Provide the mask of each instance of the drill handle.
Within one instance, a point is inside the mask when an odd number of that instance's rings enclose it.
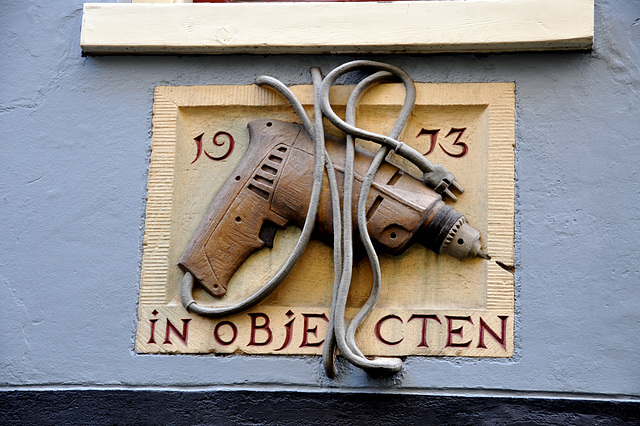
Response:
[[[261,192],[256,192],[256,187],[248,183],[227,209],[223,208],[219,217],[213,218],[211,226],[206,236],[199,240],[197,245],[188,249],[180,262],[181,266],[193,274],[200,283],[210,294],[219,297],[226,293],[230,279],[250,255],[266,246],[272,247],[275,234],[277,229],[286,226],[288,221],[271,211],[270,203]],[[213,202],[225,203],[225,199],[217,199]],[[212,211],[220,211],[214,207]]]

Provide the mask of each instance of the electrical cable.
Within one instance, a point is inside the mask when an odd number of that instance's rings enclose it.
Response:
[[[314,144],[315,154],[312,188],[308,211],[302,231],[294,249],[279,271],[258,291],[240,303],[228,307],[216,308],[198,305],[193,296],[194,276],[187,271],[184,276],[181,291],[181,301],[188,311],[207,317],[220,317],[240,312],[257,304],[273,291],[289,274],[301,256],[310,238],[315,223],[323,181],[323,174],[326,169],[332,206],[334,238],[334,280],[331,309],[323,351],[323,363],[326,374],[330,377],[335,377],[335,346],[350,363],[369,371],[384,372],[398,372],[403,362],[398,358],[383,357],[367,358],[357,346],[355,335],[358,328],[374,307],[379,297],[382,279],[379,261],[367,229],[366,216],[366,203],[375,174],[391,149],[417,166],[424,173],[423,182],[434,190],[455,200],[455,196],[449,191],[450,186],[462,192],[453,175],[441,166],[432,164],[412,148],[397,140],[407,122],[415,103],[416,95],[414,83],[405,72],[394,66],[378,62],[360,60],[350,62],[337,67],[323,79],[319,68],[310,69],[314,90],[315,124],[312,124],[302,105],[290,89],[277,79],[266,76],[257,77],[256,84],[278,91],[291,105]],[[363,180],[358,198],[356,215],[358,231],[370,261],[373,275],[372,289],[369,297],[347,327],[345,313],[353,273],[353,228],[352,221],[355,145],[356,137],[381,144]],[[392,131],[386,136],[364,130],[356,127],[355,119],[358,100],[367,89],[379,81],[399,79],[405,87],[405,101]],[[343,190],[343,198],[341,203],[335,170],[324,144],[325,138],[323,120],[324,116],[346,134],[346,139]],[[340,76],[356,70],[375,71],[356,85],[349,97],[344,122],[332,109],[329,98],[330,89]]]

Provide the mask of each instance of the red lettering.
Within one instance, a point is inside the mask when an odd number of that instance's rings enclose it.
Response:
[[[157,319],[150,319],[150,338],[148,342],[146,343],[151,344],[155,344],[156,343],[155,338],[155,323],[159,320]]]
[[[155,338],[155,324],[158,320],[157,318],[155,319],[149,319],[150,323],[150,338],[148,342],[146,343],[151,344],[155,344],[156,343]],[[159,312],[155,309],[151,312],[153,316],[156,316]]]
[[[394,319],[398,320],[403,323],[402,319],[396,315],[392,314],[382,317],[376,324],[374,330],[375,335],[379,340],[388,345],[396,345],[400,343],[405,338],[403,337],[398,340],[393,342],[389,341],[382,337],[381,332],[381,328],[383,323],[390,319]]]
[[[458,327],[460,328],[453,329],[453,321],[457,320],[462,321],[466,321],[473,324],[470,316],[452,316],[444,315],[447,319],[448,327],[448,334],[446,347],[468,347],[472,341],[455,343],[452,340],[453,334],[457,334],[461,338],[463,338],[463,326]]]
[[[451,157],[458,158],[464,157],[468,152],[468,146],[464,142],[460,142],[461,137],[466,130],[466,128],[451,128],[450,132],[444,137],[446,138],[455,133],[458,134],[452,146],[459,146],[461,150],[459,153],[453,153],[448,151],[442,144],[438,143],[438,145],[444,153]],[[427,152],[422,155],[426,156],[432,153],[435,147],[440,129],[434,129],[430,130],[422,128],[416,137],[416,138],[425,135],[430,135],[430,146]]]
[[[286,334],[285,339],[282,346],[278,349],[276,349],[276,351],[280,351],[286,348],[290,344],[292,337],[292,326],[295,320],[295,318],[293,318],[284,326],[286,330]],[[289,318],[295,314],[290,310],[285,314]]]
[[[170,335],[172,332],[187,346],[188,334],[188,326],[191,319],[180,319],[183,323],[182,332],[179,331],[171,322],[167,317],[166,326],[165,339],[163,344],[173,344],[170,340]]]
[[[444,152],[448,155],[455,158],[459,158],[463,157],[467,154],[468,150],[468,146],[464,143],[459,141],[466,129],[467,128],[452,128],[448,134],[444,137],[447,137],[454,133],[459,133],[452,145],[461,147],[461,152],[455,154],[448,152],[440,143],[439,145]]]
[[[440,130],[440,129],[433,130],[429,130],[422,128],[421,130],[416,137],[426,134],[430,135],[430,149],[422,155],[426,156],[432,153],[435,147],[435,145],[437,140],[437,136]]]
[[[200,157],[202,152],[202,138],[204,135],[204,133],[203,133],[198,136],[194,138],[194,139],[196,143],[197,151],[195,159],[189,164],[191,164],[195,163]]]
[[[251,318],[251,334],[250,341],[248,346],[263,346],[267,345],[272,342],[273,337],[271,329],[269,327],[270,322],[269,318],[266,314],[262,313],[250,313],[248,314]],[[264,330],[267,334],[267,339],[262,342],[256,342],[255,338],[256,330]],[[261,318],[265,321],[262,325],[257,325],[257,318]]]
[[[214,332],[214,337],[216,341],[220,344],[225,346],[229,345],[233,343],[237,337],[238,330],[234,323],[227,321],[222,321],[215,325]],[[226,325],[230,327],[232,334],[232,338],[226,341],[220,337],[220,328]]]
[[[506,351],[506,321],[508,318],[508,316],[498,316],[501,320],[501,337],[498,337],[497,332],[496,334],[480,316],[479,341],[477,348],[486,348],[484,341],[484,331],[486,330]]]
[[[196,162],[200,157],[203,151],[209,159],[216,161],[220,161],[224,160],[230,156],[234,150],[235,144],[234,138],[228,132],[220,131],[214,135],[213,140],[214,145],[219,147],[224,146],[226,142],[229,144],[227,151],[222,155],[217,157],[210,155],[207,151],[203,149],[203,145],[202,140],[204,133],[194,138],[197,147],[197,151],[195,159],[190,163],[192,164]],[[217,139],[222,136],[226,137],[227,141],[221,142]]]
[[[304,323],[303,329],[304,329],[302,342],[299,347],[318,347],[322,345],[324,341],[324,339],[320,341],[316,342],[308,342],[308,334],[311,333],[315,336],[317,336],[317,325],[312,328],[309,328],[309,318],[319,318],[323,319],[328,322],[329,321],[325,313],[321,314],[302,314],[304,319]]]
[[[427,324],[429,320],[434,320],[441,324],[441,322],[437,316],[438,315],[429,315],[415,314],[410,317],[409,322],[414,319],[422,319],[421,342],[417,347],[429,347],[426,340],[427,332]]]

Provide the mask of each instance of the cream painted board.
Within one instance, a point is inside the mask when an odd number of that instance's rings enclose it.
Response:
[[[594,0],[487,0],[468,2],[460,1],[334,2],[200,4],[86,3],[84,7],[81,41],[83,51],[96,54],[133,53],[295,53],[414,52],[489,52],[570,49],[591,49],[593,37]]]
[[[332,248],[313,240],[292,273],[275,292],[251,310],[223,319],[207,319],[188,313],[181,305],[178,292],[183,274],[176,264],[217,192],[242,159],[249,143],[247,122],[265,118],[299,122],[297,117],[282,96],[269,90],[253,86],[157,87],[154,95],[153,124],[136,350],[147,353],[230,353],[314,355],[320,353],[330,306],[333,277]],[[381,260],[383,283],[380,301],[355,338],[366,355],[418,355],[508,357],[513,353],[514,301],[513,253],[514,206],[515,87],[513,83],[417,84],[417,104],[400,139],[425,154],[432,144],[429,135],[419,135],[422,129],[441,130],[433,151],[427,158],[450,169],[466,190],[452,206],[465,215],[482,234],[482,241],[493,260],[474,259],[461,262],[416,245],[400,256],[382,255]],[[294,246],[300,230],[292,226],[277,233],[273,249],[262,249],[251,256],[232,277],[227,294],[218,300],[198,290],[194,297],[203,305],[223,306],[237,303],[262,286],[282,264]],[[357,123],[363,128],[385,134],[392,128],[405,96],[401,84],[381,84],[364,93],[358,106]],[[351,313],[365,302],[371,285],[370,269],[367,260],[356,262],[348,307]],[[203,147],[212,157],[220,157],[230,149],[228,136],[223,135],[214,147],[213,134],[224,132],[234,138],[234,149],[226,159],[216,162],[202,155],[198,159],[195,138],[204,133]],[[292,86],[292,90],[312,117],[313,99],[311,86]],[[336,111],[343,111],[351,87],[335,86],[331,98]],[[453,144],[457,134],[445,136],[453,129],[465,129],[459,141],[468,146],[468,154],[459,158],[447,154],[459,154],[461,146]],[[389,160],[410,171],[416,171],[392,154]],[[337,129],[327,125],[328,132],[338,134]]]
[[[192,0],[131,0],[131,3],[157,3],[155,4],[162,3],[192,3]]]

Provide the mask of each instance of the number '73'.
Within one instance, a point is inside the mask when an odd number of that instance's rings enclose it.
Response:
[[[455,139],[451,146],[456,146],[460,147],[460,152],[449,152],[442,144],[438,143],[439,146],[445,154],[455,158],[460,158],[465,156],[468,152],[468,146],[463,142],[459,142],[466,129],[467,128],[452,128],[444,138],[447,138],[452,135],[457,134]],[[423,135],[430,135],[430,145],[429,150],[422,155],[426,156],[432,153],[437,142],[438,134],[441,129],[431,129],[431,130],[422,128],[416,137],[419,137]]]

